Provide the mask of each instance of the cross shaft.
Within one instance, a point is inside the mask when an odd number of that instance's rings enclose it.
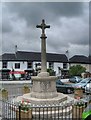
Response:
[[[45,30],[46,28],[50,28],[50,26],[45,24],[45,20],[43,18],[42,23],[41,25],[38,25],[35,27],[40,28],[42,29],[42,33],[41,37],[40,37],[42,41],[41,42],[41,72],[47,72],[47,68],[46,57],[46,38],[47,38],[45,34]]]

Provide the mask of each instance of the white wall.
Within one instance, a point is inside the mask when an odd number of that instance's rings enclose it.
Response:
[[[33,62],[33,68],[35,71],[35,64],[38,63],[42,63],[40,62]],[[49,62],[47,62],[47,68],[49,68]],[[40,65],[40,67],[41,67],[41,66]]]
[[[58,67],[63,68],[63,63],[54,63],[54,71],[56,71],[56,75],[58,75],[59,74]]]
[[[17,71],[18,70],[18,71],[22,71],[26,69],[27,69],[27,62],[22,62],[18,61],[20,62],[16,61],[18,62],[15,61],[13,62],[8,62],[8,64],[7,68],[12,70],[12,68]],[[16,69],[15,68],[15,63],[20,63],[20,69]]]
[[[33,64],[33,68],[35,71],[36,67],[35,69],[35,64],[42,63],[40,62],[35,62],[34,60]],[[42,66],[37,66],[40,67]]]

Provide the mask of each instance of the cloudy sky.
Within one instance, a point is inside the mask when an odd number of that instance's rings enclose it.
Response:
[[[13,47],[16,45],[18,46],[18,50],[27,51],[33,51],[40,52],[41,42],[40,38],[41,34],[41,30],[37,28],[36,27],[37,24],[41,24],[42,19],[45,19],[46,23],[46,24],[50,25],[50,29],[46,29],[46,33],[47,37],[46,42],[47,40],[47,52],[58,53],[65,53],[66,50],[70,51],[69,52],[69,56],[72,56],[76,54],[87,55],[88,57],[89,53],[89,3],[87,2],[53,2],[42,2],[44,3],[36,2],[35,3],[29,2],[12,2],[14,3],[8,2],[10,3],[3,3],[2,6],[2,16],[2,51],[3,53],[8,52],[14,52],[15,48]],[[0,17],[0,21],[1,23],[1,19]],[[1,33],[0,31],[0,35],[1,37]]]

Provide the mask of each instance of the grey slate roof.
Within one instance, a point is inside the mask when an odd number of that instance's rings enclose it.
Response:
[[[1,57],[0,55],[0,60],[3,60],[8,61],[6,60],[10,61],[15,60],[15,54],[7,53],[3,54]]]
[[[16,54],[12,54],[6,53],[1,56],[0,55],[0,60],[11,61],[41,61],[41,53],[39,52],[31,52],[21,51],[17,51],[17,53]],[[66,62],[67,64],[68,60],[65,54],[59,54],[51,53],[47,53],[47,61],[52,62],[60,62],[65,63]],[[2,60],[1,58],[2,56]]]
[[[28,52],[22,51],[18,51],[16,54],[16,60],[25,61],[40,61],[41,59],[41,54],[38,52]]]
[[[68,59],[66,55],[64,54],[59,54],[47,53],[47,61],[51,62],[49,61],[54,62],[65,62],[63,63],[68,62]]]
[[[83,55],[76,55],[74,56],[69,59],[69,63],[85,63],[83,64],[87,63],[85,64],[89,63],[88,57],[87,57]]]

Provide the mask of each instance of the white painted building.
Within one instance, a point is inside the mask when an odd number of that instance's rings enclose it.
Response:
[[[37,52],[28,52],[22,51],[18,51],[14,54],[6,53],[1,56],[0,57],[0,69],[7,69],[12,71],[14,68],[14,71],[25,71],[29,72],[38,71],[36,70],[41,69],[41,53]],[[86,71],[89,71],[91,74],[91,62],[88,58],[88,57],[81,55],[76,55],[69,59],[69,62],[67,56],[64,54],[63,54],[47,53],[47,69],[50,68],[54,70],[57,76],[58,75],[66,75],[68,71],[70,66],[77,65],[81,65],[86,68]]]
[[[28,72],[33,70],[35,71],[40,68],[41,70],[41,53],[37,52],[28,52],[22,51],[18,51],[14,54],[6,53],[2,55],[0,61],[1,59],[0,64],[0,69],[8,69],[12,71],[12,70],[17,71],[28,71]],[[56,73],[57,75],[60,74],[61,76],[61,70],[65,72],[65,69],[67,72],[68,68],[68,60],[66,55],[64,54],[59,54],[47,53],[47,68],[49,68],[53,69]]]

